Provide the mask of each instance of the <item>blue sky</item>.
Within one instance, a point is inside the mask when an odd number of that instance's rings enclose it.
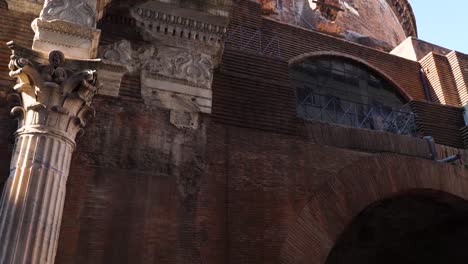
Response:
[[[416,17],[418,28],[418,34],[419,38],[427,41],[450,49],[459,51],[468,54],[468,0],[445,0],[441,1],[437,0],[410,0],[414,12]]]

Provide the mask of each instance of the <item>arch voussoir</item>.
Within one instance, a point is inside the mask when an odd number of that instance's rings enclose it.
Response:
[[[362,159],[340,171],[329,180],[310,200],[299,215],[296,222],[290,227],[288,236],[284,242],[281,253],[281,264],[321,264],[325,263],[330,252],[338,238],[348,225],[361,211],[374,202],[413,190],[422,189],[427,189],[444,192],[468,200],[468,176],[463,169],[444,163],[435,163],[434,161],[391,154],[379,154]]]

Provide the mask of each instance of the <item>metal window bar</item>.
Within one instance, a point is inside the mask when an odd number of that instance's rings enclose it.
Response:
[[[380,107],[347,100],[333,96],[311,93],[298,101],[298,116],[307,120],[312,120],[328,122],[360,128],[389,132],[394,134],[416,136],[417,131],[416,127],[414,114],[410,111],[394,110],[385,110]]]
[[[280,39],[277,34],[260,29],[256,29],[250,28],[240,25],[231,25],[228,30],[226,36],[226,43],[228,46],[236,48],[242,50],[249,51],[256,54],[280,58],[282,53],[280,46]]]

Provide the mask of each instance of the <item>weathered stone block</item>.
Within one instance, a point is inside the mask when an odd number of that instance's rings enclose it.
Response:
[[[42,52],[47,53],[53,50],[60,50],[68,57],[74,59],[86,59],[95,58],[97,55],[97,49],[101,30],[82,26],[65,21],[56,20],[48,21],[38,18],[33,21],[32,26],[35,33],[33,44],[33,49]]]

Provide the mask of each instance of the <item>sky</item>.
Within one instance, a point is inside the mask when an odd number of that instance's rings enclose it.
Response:
[[[415,14],[418,28],[418,38],[438,45],[452,50],[456,50],[468,54],[468,0],[409,0]]]

